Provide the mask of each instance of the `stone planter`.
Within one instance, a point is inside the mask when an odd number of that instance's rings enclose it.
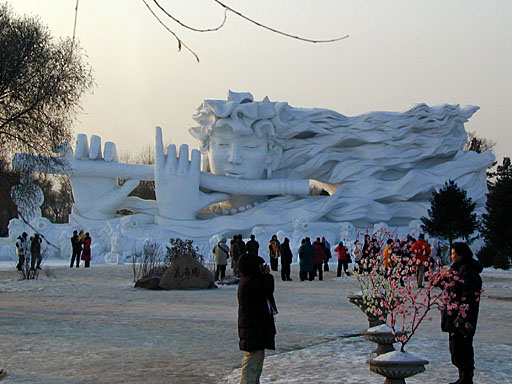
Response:
[[[372,359],[367,360],[367,362],[370,366],[370,371],[386,377],[384,384],[406,384],[405,378],[412,376],[425,371],[425,366],[429,362],[419,358],[406,352],[392,351]]]
[[[369,327],[374,327],[385,323],[385,321],[383,321],[377,317],[372,315],[368,310],[368,306],[364,303],[362,295],[354,294],[356,295],[352,295],[348,296],[349,301],[358,307],[364,312],[368,319]]]
[[[398,333],[397,336],[394,336],[391,329],[383,324],[383,325],[378,326],[370,328],[362,333],[365,339],[378,344],[377,348],[371,352],[380,355],[381,355],[395,350],[392,344],[396,342],[396,337],[400,336],[404,333]]]

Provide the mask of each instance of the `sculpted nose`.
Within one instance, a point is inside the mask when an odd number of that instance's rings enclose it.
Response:
[[[232,145],[230,149],[230,153],[228,159],[229,162],[233,164],[241,164],[242,160],[240,154],[239,146],[237,145]]]

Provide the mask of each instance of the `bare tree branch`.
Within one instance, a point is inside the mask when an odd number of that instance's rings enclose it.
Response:
[[[153,0],[154,4],[168,17],[181,26],[192,31],[199,32],[210,32],[217,31],[224,27],[227,19],[227,11],[231,12],[243,19],[259,27],[280,35],[297,40],[312,43],[327,43],[339,41],[350,37],[347,35],[331,39],[319,40],[305,38],[297,35],[293,35],[279,30],[266,25],[246,16],[240,12],[218,0],[212,0],[224,9],[224,18],[222,22],[219,26],[212,28],[207,28],[203,29],[192,27],[184,23],[180,20],[172,15],[169,11],[156,0]],[[193,54],[197,62],[199,62],[199,56],[179,38],[176,33],[169,28],[156,14],[145,0],[142,1],[151,13],[154,18],[170,33],[174,36],[178,43],[178,51],[181,51],[182,46],[186,48],[189,52]],[[77,1],[77,8],[78,6],[78,0]]]
[[[226,7],[224,14],[224,18],[221,24],[218,26],[214,28],[207,29],[203,29],[195,28],[185,24],[178,19],[173,16],[163,7],[159,4],[157,0],[153,0],[153,1],[158,7],[163,12],[170,18],[183,27],[190,30],[197,32],[210,32],[217,31],[223,27],[226,21],[227,17],[227,13],[228,9]]]
[[[225,9],[230,11],[245,20],[271,32],[285,36],[294,39],[306,42],[315,43],[326,43],[339,41],[345,39],[349,37],[349,35],[344,36],[332,39],[321,40],[317,40],[305,38],[298,36],[289,34],[265,25],[246,16],[240,12],[226,5],[218,0],[212,0]]]
[[[160,24],[170,33],[174,36],[178,43],[178,51],[182,51],[181,50],[182,45],[184,47],[195,57],[197,62],[199,62],[199,58],[197,54],[182,41],[171,29],[164,24],[161,20],[153,11],[150,7],[145,0],[141,0],[146,6],[151,13]]]
[[[74,21],[72,38],[70,52],[70,59],[72,56],[75,43],[76,33],[77,20],[78,16],[78,12],[79,0],[76,0],[75,11],[75,16]]]

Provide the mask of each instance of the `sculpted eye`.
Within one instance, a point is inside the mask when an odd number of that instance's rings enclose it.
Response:
[[[221,147],[225,147],[229,146],[229,144],[224,142],[214,141],[213,140],[213,144],[216,146]]]

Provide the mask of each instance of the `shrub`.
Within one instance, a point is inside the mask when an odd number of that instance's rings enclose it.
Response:
[[[134,252],[132,258],[132,269],[134,280],[134,282],[142,278],[155,274],[159,274],[169,267],[158,243],[154,241],[148,241],[144,243],[142,252]]]
[[[183,240],[179,238],[171,238],[170,241],[171,246],[167,246],[167,250],[166,261],[169,265],[177,258],[188,255],[192,257],[198,261],[202,264],[204,263],[204,256],[200,252],[198,247],[193,245],[193,240],[187,239],[188,240]]]

